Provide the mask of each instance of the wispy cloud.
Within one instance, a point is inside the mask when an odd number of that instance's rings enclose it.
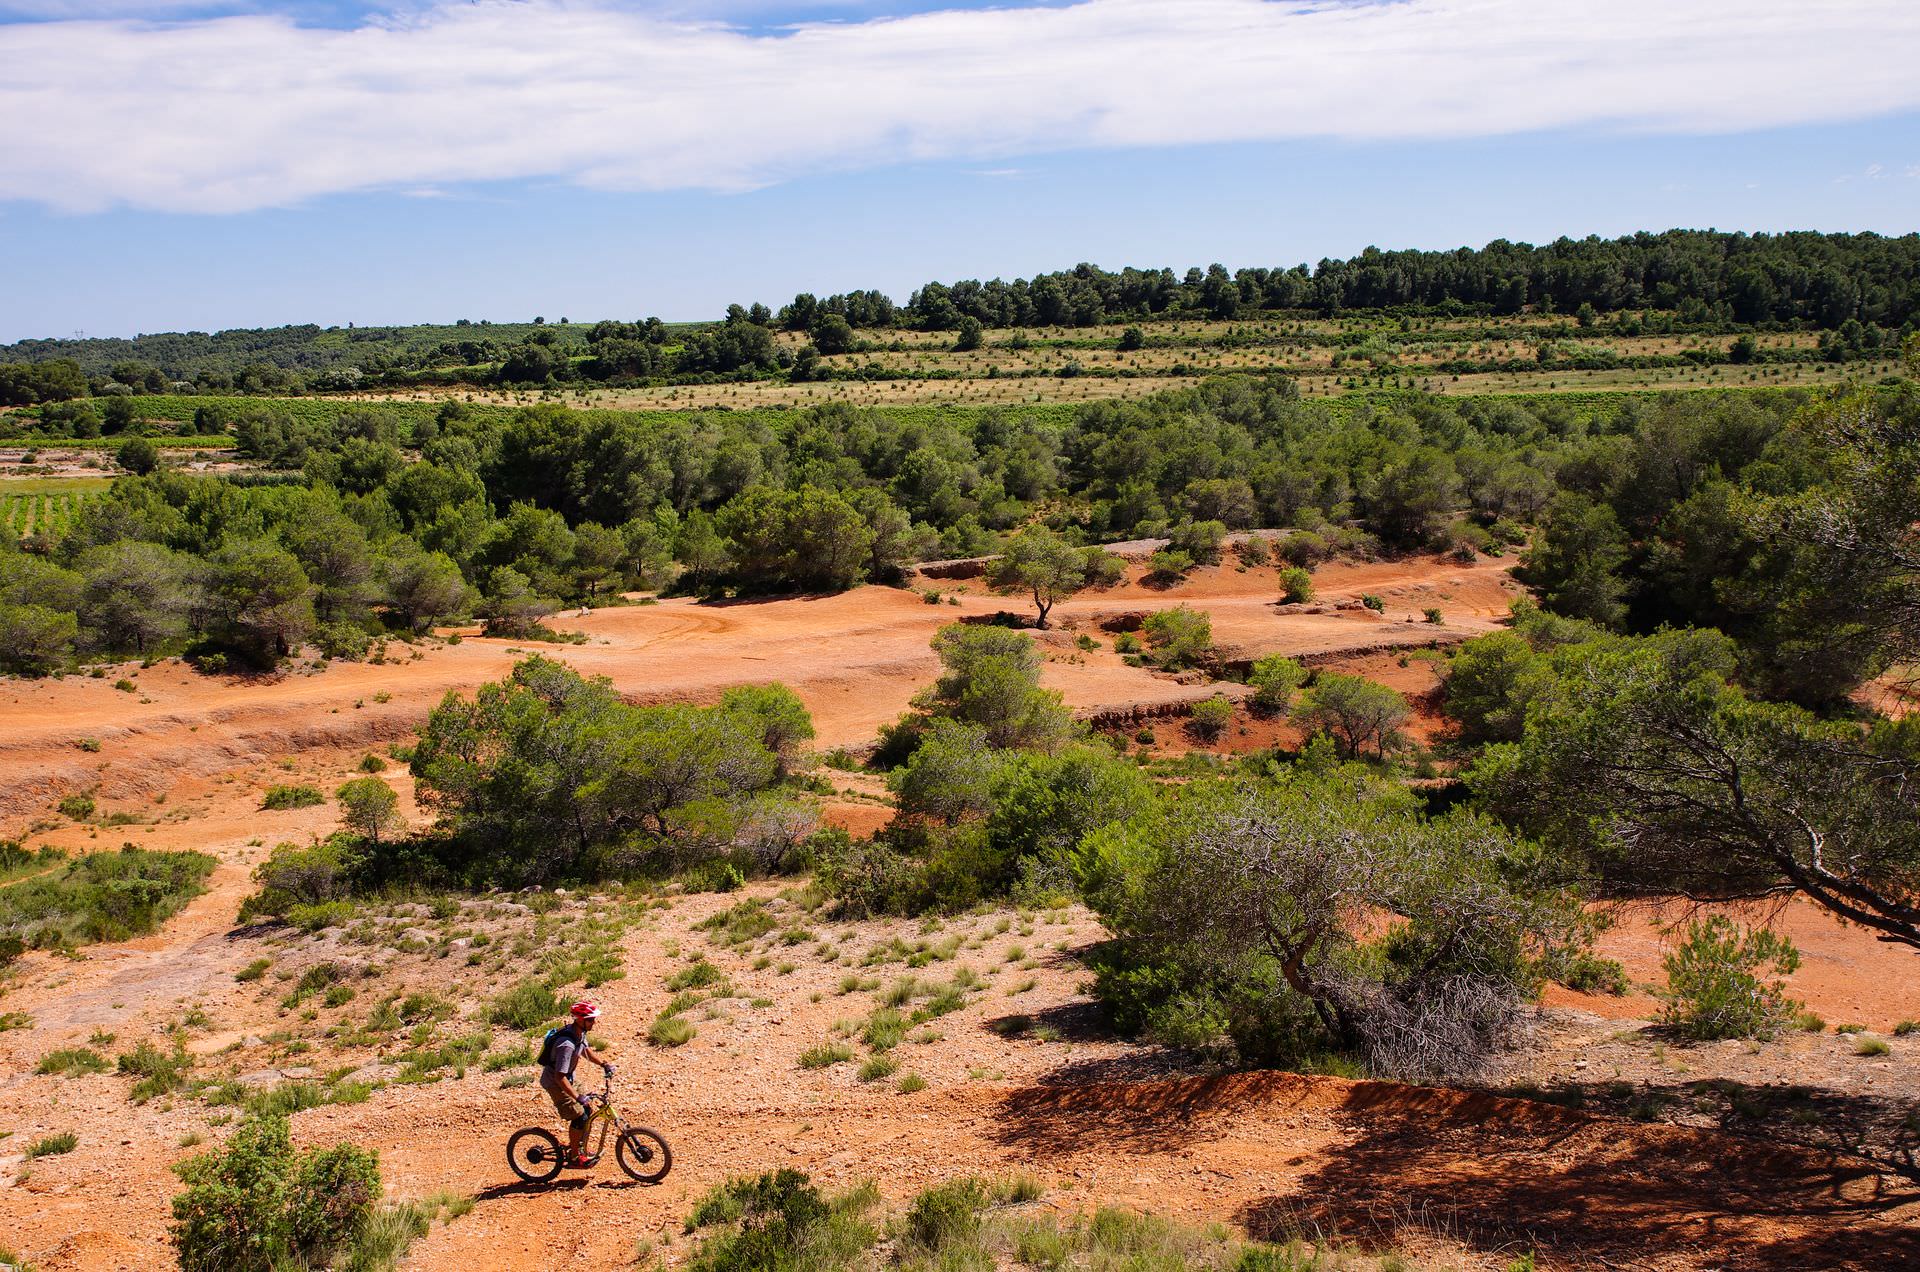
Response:
[[[1295,139],[1452,139],[1566,128],[1714,133],[1920,110],[1920,7],[1907,0],[1688,0],[1414,0],[1272,4],[1256,0],[1092,0],[1077,5],[936,12],[900,18],[809,24],[772,36],[607,4],[482,0],[407,10],[347,29],[304,27],[287,18],[253,14],[178,22],[52,21],[0,27],[0,196],[85,211],[120,205],[185,212],[238,212],[352,190],[442,188],[469,182],[545,178],[616,190],[745,190],[803,174],[904,162],[992,162],[1043,151]]]

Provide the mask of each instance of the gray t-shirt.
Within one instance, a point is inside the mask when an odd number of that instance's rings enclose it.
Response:
[[[540,1076],[541,1085],[548,1089],[558,1089],[562,1077],[571,1080],[585,1044],[585,1039],[569,1027],[555,1036],[548,1052],[548,1063],[543,1066]]]

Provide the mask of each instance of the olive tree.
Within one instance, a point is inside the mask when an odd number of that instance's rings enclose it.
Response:
[[[1004,554],[989,568],[989,582],[999,590],[1030,592],[1037,611],[1037,626],[1045,629],[1051,609],[1060,601],[1090,586],[1108,585],[1117,580],[1123,566],[1118,558],[1098,548],[1082,548],[1071,544],[1047,526],[1035,524],[1022,529],[1008,544]]]
[[[1075,860],[1086,895],[1117,939],[1100,972],[1099,991],[1122,1026],[1193,1045],[1228,1036],[1243,1062],[1275,1062],[1331,1046],[1359,1054],[1381,1075],[1414,1080],[1456,1079],[1477,1073],[1516,1024],[1520,1004],[1537,985],[1545,958],[1579,936],[1565,898],[1526,884],[1527,852],[1494,822],[1465,813],[1424,822],[1401,791],[1236,781],[1194,784],[1163,796],[1156,809],[1091,834]]]

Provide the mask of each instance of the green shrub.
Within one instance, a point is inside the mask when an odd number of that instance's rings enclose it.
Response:
[[[1254,690],[1250,703],[1253,710],[1263,715],[1285,715],[1291,706],[1294,694],[1307,679],[1307,671],[1295,660],[1276,654],[1257,660],[1249,671],[1248,683]]]
[[[336,1250],[350,1239],[381,1196],[381,1181],[377,1154],[349,1143],[304,1154],[295,1170],[286,1205],[289,1239],[294,1249],[310,1254]]]
[[[716,984],[723,979],[723,975],[717,967],[703,957],[665,978],[665,987],[671,991],[702,988]]]
[[[275,785],[270,787],[264,795],[261,807],[265,810],[288,810],[315,806],[324,802],[324,796],[319,789],[308,785]]]
[[[853,1056],[852,1048],[843,1042],[829,1041],[810,1048],[802,1052],[798,1058],[799,1067],[810,1070],[824,1068],[851,1060]]]
[[[668,1015],[664,1014],[654,1020],[648,1031],[647,1040],[652,1045],[665,1048],[678,1047],[692,1040],[697,1034],[696,1026],[679,1014]]]
[[[28,1145],[24,1151],[25,1160],[31,1161],[44,1157],[64,1154],[73,1150],[78,1144],[77,1134],[70,1132],[63,1132],[44,1137]]]
[[[1904,1037],[1920,1031],[1920,1023],[1909,1019],[1898,1022],[1895,1026],[1893,1031],[1896,1037]]]
[[[1223,696],[1216,696],[1194,704],[1190,712],[1189,727],[1196,737],[1209,742],[1219,740],[1233,720],[1233,704]]]
[[[963,1177],[924,1191],[916,1197],[905,1219],[906,1231],[911,1240],[927,1250],[936,1252],[953,1245],[976,1240],[979,1236],[982,1212],[988,1204],[988,1196],[980,1180],[972,1177]]]
[[[1207,613],[1183,605],[1151,614],[1145,621],[1142,629],[1148,646],[1161,666],[1170,670],[1178,670],[1195,665],[1212,654],[1211,620]]]
[[[520,981],[496,997],[489,1006],[487,1019],[492,1023],[518,1030],[531,1029],[559,1015],[563,1005],[559,997],[550,986],[541,981],[529,978]]]
[[[1310,572],[1304,568],[1297,566],[1289,566],[1278,572],[1282,603],[1306,603],[1314,600],[1315,592]]]
[[[898,1062],[886,1055],[876,1055],[863,1062],[857,1072],[858,1079],[865,1084],[882,1080],[893,1075],[898,1069]]]
[[[1890,1048],[1888,1043],[1882,1039],[1869,1037],[1862,1037],[1857,1040],[1855,1047],[1855,1054],[1864,1057],[1878,1057],[1890,1054]]]
[[[1444,617],[1441,610],[1436,607],[1429,607],[1424,610],[1425,621],[1429,624],[1438,625],[1444,623]]]
[[[187,1188],[173,1199],[171,1234],[182,1272],[267,1272],[284,1266],[324,1266],[360,1232],[382,1192],[377,1155],[352,1145],[294,1154],[285,1116],[269,1115],[246,1119],[225,1147],[191,1157],[175,1166]]]
[[[862,1031],[862,1039],[869,1047],[878,1052],[888,1051],[899,1045],[909,1025],[908,1019],[892,1008],[883,1007],[876,1010],[867,1020]]]
[[[272,959],[262,957],[253,960],[245,967],[234,975],[237,982],[246,983],[255,982],[261,979],[272,964]]]
[[[1194,559],[1186,552],[1168,547],[1154,552],[1148,560],[1148,579],[1163,586],[1169,586],[1183,579],[1194,568]]]
[[[148,1099],[174,1091],[183,1085],[193,1060],[181,1046],[168,1053],[155,1047],[148,1040],[142,1040],[133,1051],[120,1054],[117,1058],[118,1073],[139,1077],[129,1095],[136,1102],[144,1102]]]
[[[371,774],[383,772],[387,767],[386,761],[376,754],[368,753],[362,759],[357,766],[360,772]]]
[[[1375,594],[1362,594],[1361,602],[1364,607],[1377,613],[1384,612],[1385,603],[1383,598]]]
[[[804,1173],[788,1169],[755,1177],[731,1179],[702,1198],[686,1222],[688,1232],[719,1228],[703,1240],[687,1264],[691,1272],[833,1272],[857,1265],[879,1235],[859,1217],[877,1201],[877,1193],[869,1184],[831,1199],[823,1197]]]
[[[1799,954],[1791,941],[1766,929],[1746,928],[1718,915],[1689,923],[1684,941],[1663,958],[1668,984],[1661,1020],[1688,1036],[1699,1040],[1772,1037],[1793,1020],[1802,1005],[1786,996],[1781,981],[1763,981],[1757,973],[1768,968],[1777,976],[1789,975],[1799,965]]]
[[[73,1077],[107,1072],[112,1067],[104,1057],[89,1047],[57,1049],[42,1057],[35,1069],[36,1073],[44,1075],[62,1075]]]
[[[926,1089],[928,1084],[925,1079],[916,1073],[909,1073],[900,1078],[896,1085],[896,1090],[902,1094],[912,1094]]]
[[[86,794],[75,793],[63,797],[58,804],[58,811],[64,816],[74,821],[83,822],[93,817],[96,807],[94,799]]]
[[[1555,969],[1554,978],[1567,988],[1577,992],[1615,996],[1624,995],[1630,987],[1626,970],[1618,961],[1602,957],[1587,949],[1578,949],[1568,953],[1559,968]]]

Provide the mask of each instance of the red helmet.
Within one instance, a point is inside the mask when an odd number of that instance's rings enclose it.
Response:
[[[576,1020],[597,1020],[599,1013],[598,1008],[593,1004],[584,1000],[574,1003],[570,1009],[571,1016]]]

